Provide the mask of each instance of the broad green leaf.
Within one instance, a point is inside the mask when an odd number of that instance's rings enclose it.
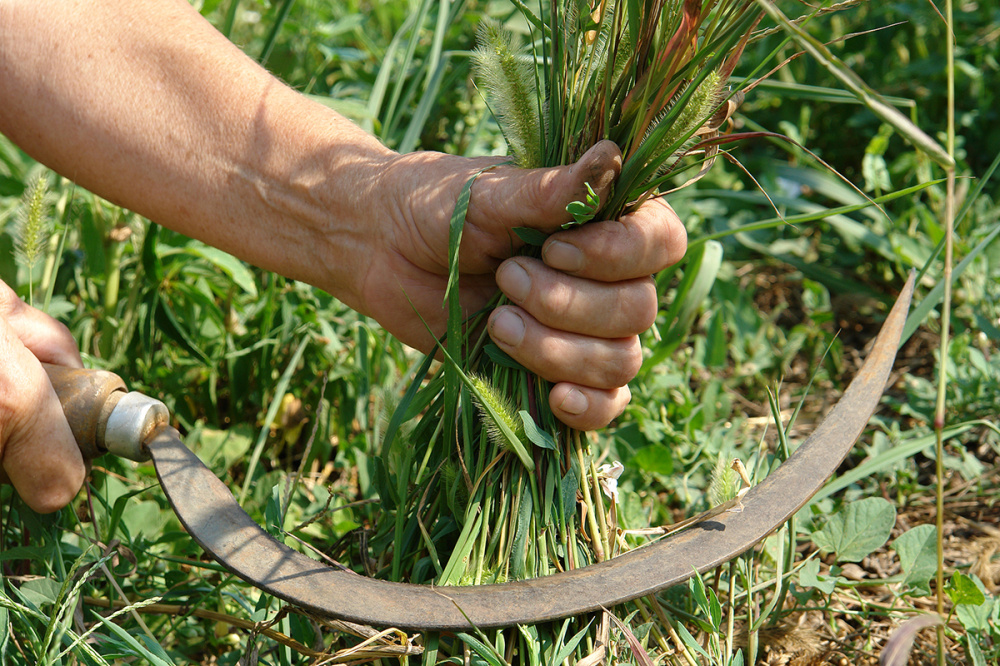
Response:
[[[883,498],[875,497],[848,504],[828,519],[826,525],[812,536],[812,540],[822,551],[836,553],[839,562],[857,562],[886,543],[896,518],[896,509]]]
[[[568,519],[575,515],[576,509],[576,502],[577,492],[579,488],[579,480],[575,466],[571,464],[565,475],[561,481],[560,488],[564,517]]]
[[[516,235],[524,242],[532,246],[541,247],[548,238],[548,234],[536,229],[525,227],[516,227],[512,229]]]
[[[556,443],[551,434],[540,429],[535,422],[530,413],[526,410],[519,410],[518,414],[524,425],[524,433],[530,441],[541,448],[552,450],[556,450]]]
[[[566,206],[566,211],[571,214],[574,220],[561,226],[562,229],[567,229],[590,221],[594,218],[600,207],[600,199],[591,186],[589,182],[586,182],[587,196],[585,201],[574,201]]]
[[[229,276],[233,282],[254,299],[258,296],[255,279],[251,272],[244,263],[227,253],[193,240],[187,247],[187,253],[205,259]]]
[[[697,622],[702,626],[703,630],[711,632],[718,632],[722,622],[722,610],[721,605],[713,589],[707,588],[701,575],[696,573],[689,581],[689,587],[692,592],[697,607],[699,607],[708,619],[708,623],[696,618]]]
[[[979,604],[959,603],[955,609],[955,613],[963,627],[969,632],[979,632],[988,631],[993,623],[997,620],[997,610],[998,603],[996,597],[986,594],[985,588],[979,578],[967,576],[966,577],[983,599]]]
[[[977,634],[971,633],[967,633],[964,638],[965,647],[970,666],[988,666],[984,655],[978,643],[978,639]]]
[[[172,513],[163,509],[156,501],[148,500],[149,501],[130,502],[126,505],[121,517],[121,521],[133,538],[142,535],[151,540],[158,538],[169,521],[173,519]]]
[[[956,610],[956,614],[961,624],[969,631],[975,631],[980,632],[989,631],[994,623],[997,621],[997,614],[998,602],[995,597],[990,596],[985,599],[984,603],[978,606],[972,606],[965,604],[957,606]]]
[[[55,580],[48,578],[36,578],[23,582],[19,589],[21,595],[25,601],[40,609],[57,601],[61,588],[61,584]]]
[[[924,594],[930,595],[929,580],[936,574],[937,568],[936,543],[936,527],[930,523],[914,527],[895,539],[892,546],[899,557],[901,569],[905,576],[904,582]]]
[[[962,604],[974,606],[978,606],[984,604],[986,599],[984,593],[978,586],[975,580],[968,575],[958,571],[954,571],[949,582],[945,585],[945,590],[954,604],[958,605]]]
[[[638,450],[633,458],[632,463],[645,472],[665,475],[669,475],[673,473],[673,462],[671,450],[667,447],[659,444],[649,445]]]
[[[35,546],[16,546],[18,547],[7,548],[0,552],[0,562],[7,560],[31,560],[44,561],[46,558],[46,553],[42,548]]]
[[[831,575],[824,575],[819,573],[820,565],[819,560],[814,558],[806,562],[799,571],[799,583],[802,587],[818,589],[825,594],[831,594],[834,590],[839,582],[846,580],[834,574],[831,568]]]
[[[253,434],[249,424],[239,424],[234,427],[226,430],[218,430],[210,428],[204,428],[199,431],[195,443],[188,438],[186,443],[200,455],[198,456],[220,476],[230,469],[233,465],[244,459],[253,442]]]
[[[702,610],[707,616],[709,613],[708,608],[709,604],[705,584],[700,574],[697,573],[689,580],[688,585],[693,597],[696,607]],[[711,631],[715,628],[710,624],[703,621],[695,617],[695,621],[699,623],[704,631]]]

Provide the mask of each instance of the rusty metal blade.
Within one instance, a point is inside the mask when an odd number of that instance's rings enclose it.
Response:
[[[725,562],[753,547],[785,522],[815,494],[850,451],[879,402],[894,360],[913,289],[912,274],[882,329],[867,360],[838,403],[796,452],[742,498],[743,511],[716,515],[680,533],[599,564],[546,577],[497,585],[466,587],[435,587],[381,581],[319,563],[273,539],[242,510],[227,487],[187,449],[172,428],[163,431],[148,444],[164,490],[190,535],[229,570],[259,588],[316,614],[368,624],[419,630],[456,630],[528,624],[566,617],[611,606],[664,589]]]

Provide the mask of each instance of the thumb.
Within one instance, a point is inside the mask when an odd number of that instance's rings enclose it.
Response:
[[[594,145],[574,164],[552,168],[522,169],[503,167],[485,172],[474,184],[468,217],[470,222],[480,227],[502,226],[508,228],[522,226],[551,232],[573,218],[565,209],[572,201],[586,201],[588,184],[601,199],[602,204],[606,201],[621,170],[622,156],[619,148],[613,141],[605,140]]]

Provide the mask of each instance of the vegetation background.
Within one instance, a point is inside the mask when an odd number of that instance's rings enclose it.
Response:
[[[765,663],[874,663],[889,638],[909,617],[934,609],[934,412],[943,229],[945,192],[940,169],[857,102],[814,59],[795,58],[751,93],[735,118],[742,128],[780,132],[798,142],[756,140],[735,150],[742,167],[721,160],[703,181],[669,198],[688,227],[693,246],[685,262],[657,277],[664,303],[627,413],[593,441],[609,460],[623,461],[620,515],[666,525],[710,507],[707,495],[717,460],[770,461],[784,438],[797,443],[841,393],[910,268],[921,270],[914,321],[880,411],[837,477],[774,539],[736,563],[663,595],[679,638],[659,652],[670,663],[731,663],[737,658]],[[363,562],[364,532],[376,513],[374,456],[382,405],[398,394],[416,357],[363,317],[311,287],[248,267],[227,255],[148,223],[44,171],[0,136],[0,278],[71,327],[89,364],[116,371],[131,387],[166,401],[190,445],[228,483],[250,514],[271,530],[305,540],[337,560]],[[342,663],[381,659],[431,660],[426,637],[377,633],[302,616],[223,572],[181,531],[149,468],[101,458],[77,503],[56,516],[33,515],[6,486],[0,492],[0,664],[118,663],[275,664]],[[997,417],[1000,389],[1000,208],[993,173],[1000,158],[1000,113],[997,102],[1000,7],[970,0],[956,7],[958,206],[945,451],[946,658],[952,663],[988,664],[1000,660],[1000,527]],[[480,17],[513,14],[507,0],[319,1],[207,0],[200,9],[221,31],[289,84],[350,116],[400,151],[431,149],[469,155],[505,152],[504,142],[471,80],[469,59]],[[809,31],[932,136],[946,129],[945,23],[930,1],[844,4],[808,22]],[[15,254],[17,219],[40,176],[46,185],[38,260]],[[825,210],[865,201],[814,154],[871,197],[903,192],[877,209],[827,216]],[[779,61],[797,52],[776,33],[751,44],[742,62],[748,66],[777,48]],[[504,650],[465,640],[453,658],[499,664]],[[910,663],[930,663],[936,650],[934,633],[919,633]],[[616,631],[610,657],[617,662],[645,662]],[[807,213],[806,222],[733,232],[743,224]],[[787,566],[779,565],[781,538],[794,544]],[[811,11],[805,4],[780,2],[790,17]],[[656,640],[652,632],[635,634],[644,647]],[[286,511],[284,488],[296,480]],[[729,594],[738,572],[742,592]]]

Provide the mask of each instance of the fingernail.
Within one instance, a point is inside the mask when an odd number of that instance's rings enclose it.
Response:
[[[521,342],[525,333],[525,325],[523,320],[517,314],[506,309],[502,309],[490,320],[490,332],[493,338],[510,346],[518,346]]]
[[[508,261],[501,268],[496,278],[498,285],[504,293],[514,301],[519,303],[524,301],[530,291],[531,283],[530,277],[521,265],[515,261]]]
[[[543,249],[543,260],[549,266],[556,269],[572,273],[581,270],[583,267],[584,259],[583,254],[577,247],[565,242],[554,240],[546,244]]]
[[[580,391],[576,389],[571,389],[560,404],[559,407],[562,411],[572,415],[578,415],[584,413],[588,407],[588,401],[585,395]]]

